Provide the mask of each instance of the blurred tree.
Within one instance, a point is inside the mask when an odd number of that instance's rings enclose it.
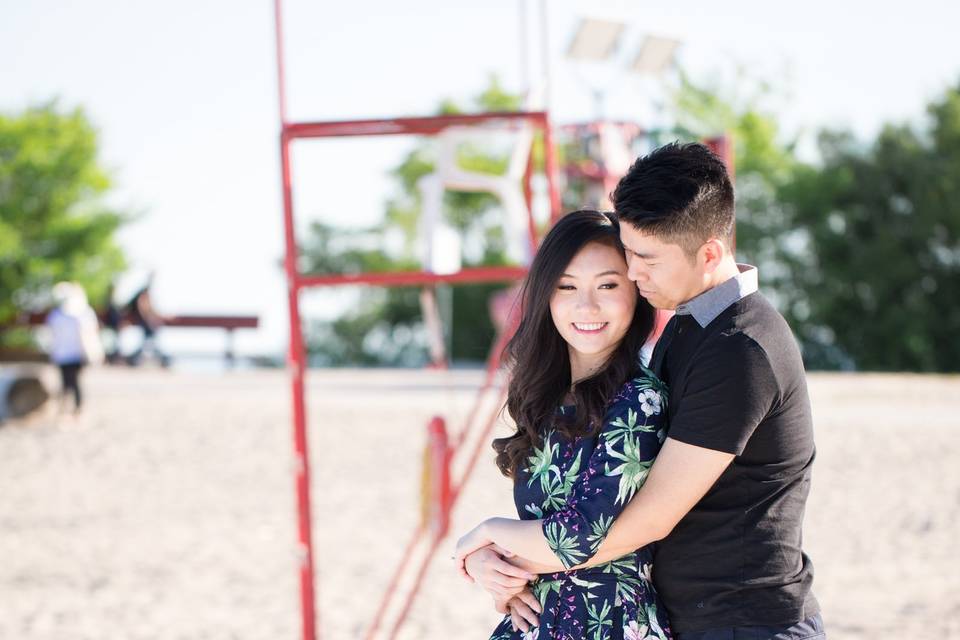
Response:
[[[434,170],[434,149],[429,139],[422,140],[393,171],[397,192],[387,203],[384,222],[373,229],[352,230],[315,222],[301,250],[303,269],[308,272],[325,273],[418,269],[417,225],[422,207],[417,181]],[[328,366],[353,365],[420,366],[428,361],[427,342],[416,288],[361,289],[351,311],[333,321],[313,321],[306,329],[307,348],[313,364]],[[506,247],[499,201],[491,194],[447,191],[444,196],[445,219],[464,237],[464,266],[506,265]],[[486,358],[495,333],[487,306],[489,296],[506,285],[498,284],[438,286],[440,306],[452,309],[452,320],[446,327],[451,360],[481,361]],[[500,174],[506,170],[507,156],[475,144],[464,144],[458,151],[459,165],[471,171]],[[472,102],[473,111],[511,111],[520,109],[521,99],[504,91],[495,76]],[[437,111],[441,114],[464,113],[461,106],[450,100],[444,100]]]
[[[759,265],[764,288],[789,321],[798,338],[809,369],[956,371],[960,368],[960,343],[955,339],[960,326],[960,86],[930,105],[927,125],[919,131],[907,126],[885,126],[874,142],[865,145],[846,132],[821,132],[819,138],[820,160],[815,165],[797,160],[794,140],[784,140],[773,113],[758,108],[771,89],[762,83],[741,83],[753,88],[745,99],[725,97],[722,89],[698,86],[685,76],[674,98],[677,122],[694,137],[718,130],[731,131],[735,141],[737,184],[737,253],[740,260]]]
[[[822,366],[852,366],[864,370],[960,371],[960,204],[960,84],[929,105],[927,121],[919,128],[902,125],[886,125],[872,143],[864,146],[847,133],[823,132],[819,138],[822,166],[800,168],[793,181],[779,190],[792,227],[801,230],[783,256],[790,277],[804,296],[789,300],[811,363]]]
[[[128,218],[104,204],[101,198],[110,185],[108,177],[97,161],[97,133],[81,109],[62,113],[54,103],[28,109],[17,115],[0,114],[0,326],[12,322],[19,312],[43,307],[48,303],[50,287],[59,280],[72,280],[81,283],[94,303],[103,299],[112,278],[126,266],[124,256],[114,240],[114,233]],[[22,344],[30,338],[23,330],[0,331],[0,345]]]

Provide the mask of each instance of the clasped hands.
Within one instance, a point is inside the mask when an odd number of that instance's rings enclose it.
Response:
[[[529,581],[538,577],[508,561],[515,555],[486,538],[481,524],[458,541],[454,557],[460,575],[468,581],[477,583],[492,596],[496,610],[500,613],[509,613],[514,630],[528,631],[531,626],[535,627],[539,625],[538,615],[541,611],[541,605],[530,589]]]

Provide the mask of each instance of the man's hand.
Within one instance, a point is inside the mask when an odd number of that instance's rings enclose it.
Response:
[[[521,593],[509,600],[507,607],[511,617],[511,621],[514,631],[518,630],[526,632],[532,627],[539,627],[539,621],[538,614],[543,612],[538,600],[527,587]]]
[[[504,605],[514,596],[522,592],[527,585],[528,581],[533,579],[537,576],[515,566],[503,559],[511,554],[495,545],[488,545],[468,554],[465,559],[465,570],[474,580],[497,600],[502,600]]]

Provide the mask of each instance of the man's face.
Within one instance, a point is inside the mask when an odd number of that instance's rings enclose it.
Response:
[[[705,289],[705,272],[699,255],[694,258],[689,257],[678,244],[664,242],[652,235],[641,232],[625,221],[620,225],[620,237],[625,250],[628,267],[628,277],[635,282],[639,293],[655,308],[672,310],[696,296]]]

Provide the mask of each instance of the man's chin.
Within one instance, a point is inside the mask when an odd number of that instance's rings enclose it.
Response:
[[[653,308],[663,310],[676,310],[677,304],[664,299],[654,293],[646,293],[642,291],[638,291],[639,295],[645,299]]]

